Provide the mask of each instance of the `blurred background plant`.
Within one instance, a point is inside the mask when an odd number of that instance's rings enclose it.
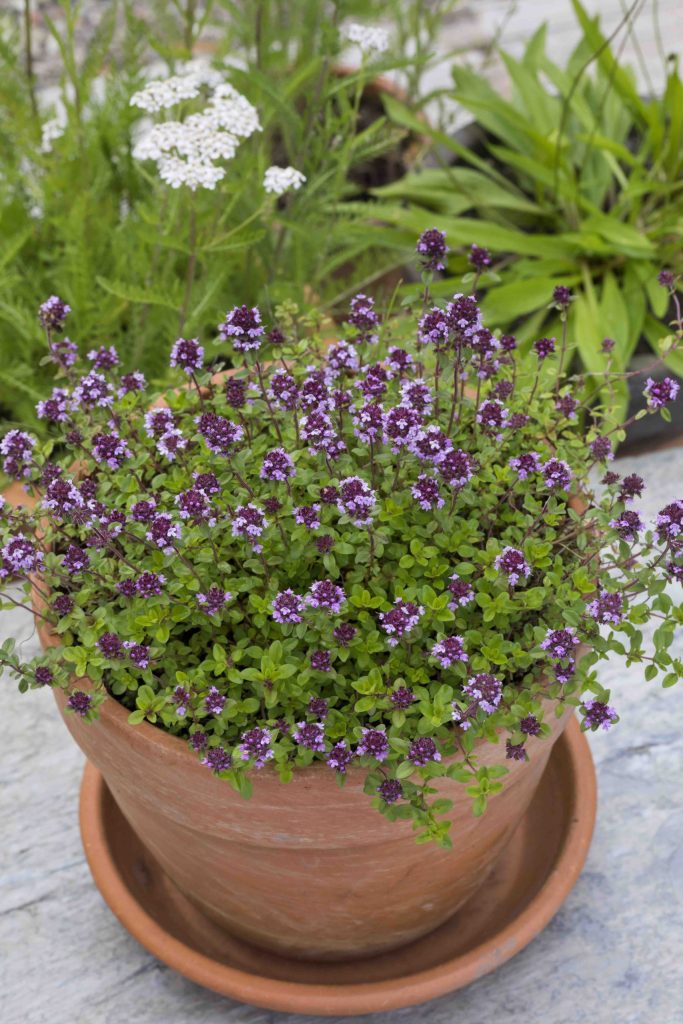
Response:
[[[493,327],[514,322],[515,333],[527,350],[540,335],[561,335],[559,312],[550,299],[557,284],[570,286],[574,296],[569,340],[576,370],[585,375],[585,395],[601,398],[590,377],[607,369],[625,374],[635,355],[652,349],[658,356],[665,341],[658,318],[667,317],[667,293],[656,281],[661,268],[683,273],[683,94],[676,56],[660,55],[667,68],[664,92],[642,95],[636,86],[635,69],[622,64],[621,50],[643,1],[630,4],[618,29],[607,38],[579,0],[571,0],[582,36],[565,66],[552,62],[546,54],[546,28],[542,25],[530,39],[520,60],[501,52],[510,82],[509,98],[493,89],[485,76],[458,62],[451,67],[454,87],[447,95],[472,115],[472,123],[454,136],[430,125],[423,129],[438,146],[436,166],[417,170],[372,192],[379,201],[374,241],[394,252],[435,223],[445,230],[453,251],[444,277],[434,290],[451,295],[458,277],[470,269],[462,247],[475,242],[490,249],[495,261],[478,281],[487,320]],[[414,114],[390,96],[385,106],[392,121],[416,128]],[[616,382],[621,416],[629,402],[627,379]],[[667,361],[670,369],[683,376],[683,354],[675,351]],[[605,337],[614,341],[613,349],[602,345]],[[496,272],[505,267],[505,284]]]
[[[271,310],[283,296],[304,303],[313,297],[332,309],[361,288],[369,289],[403,261],[405,254],[367,249],[366,209],[341,208],[342,198],[365,199],[368,189],[397,179],[419,158],[423,124],[414,101],[443,15],[458,0],[436,0],[425,9],[419,0],[329,0],[184,0],[108,3],[85,41],[81,21],[85,4],[60,0],[54,18],[28,0],[1,15],[0,50],[0,419],[10,423],[32,423],[41,389],[43,343],[36,315],[37,305],[55,291],[73,307],[72,340],[89,349],[103,343],[116,345],[126,367],[139,366],[152,378],[165,373],[165,349],[177,334],[215,336],[217,316],[236,303],[258,304]],[[155,122],[201,117],[218,80],[228,83],[243,96],[240,118],[251,103],[256,120],[231,157],[208,162],[222,169],[208,181],[170,173],[181,157],[177,134],[158,162],[141,159],[151,111]],[[180,89],[178,103],[140,109],[129,102],[149,81],[174,75],[200,82],[195,92]],[[408,129],[385,116],[377,79],[388,72],[401,73],[408,86],[401,108],[415,114],[418,130]],[[37,17],[49,33],[58,57],[55,81],[38,79],[32,41]],[[264,174],[271,165],[295,168],[306,180],[280,194],[284,179],[275,174],[275,191],[264,190]],[[390,35],[372,23],[381,13],[392,27]],[[203,134],[192,145],[215,147],[217,139]],[[223,136],[218,149],[229,156],[230,145]],[[180,146],[187,144],[187,130],[181,130]],[[360,16],[365,24],[349,29]]]

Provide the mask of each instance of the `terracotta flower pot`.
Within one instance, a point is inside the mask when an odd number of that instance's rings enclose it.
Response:
[[[203,913],[232,933],[257,946],[303,959],[344,960],[390,950],[425,934],[446,920],[481,886],[530,803],[555,742],[571,714],[549,718],[553,735],[544,740],[529,738],[530,762],[510,761],[503,791],[492,799],[486,815],[475,819],[463,784],[446,779],[436,781],[440,793],[453,799],[453,850],[416,844],[410,822],[389,822],[375,811],[363,789],[365,771],[359,768],[350,770],[345,788],[338,788],[333,771],[321,761],[295,773],[293,781],[285,786],[269,766],[253,774],[253,797],[247,802],[199,762],[182,740],[146,723],[133,727],[127,723],[128,711],[113,698],[101,706],[101,719],[91,724],[72,714],[63,716],[70,732],[90,761],[100,770],[117,804],[139,837],[176,885]],[[479,764],[501,763],[502,748],[484,743],[475,748]],[[60,642],[38,626],[44,646]],[[67,695],[55,689],[55,699],[63,712]]]

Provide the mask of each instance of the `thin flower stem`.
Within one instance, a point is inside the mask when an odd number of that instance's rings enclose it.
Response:
[[[179,313],[178,334],[182,336],[189,312],[196,271],[198,254],[197,239],[197,217],[195,204],[191,200],[189,216],[189,244],[190,256],[187,268],[183,303]]]

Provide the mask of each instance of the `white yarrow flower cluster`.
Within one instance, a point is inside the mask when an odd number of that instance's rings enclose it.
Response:
[[[389,33],[381,27],[364,25],[359,23],[352,23],[344,28],[343,33],[348,40],[358,46],[364,54],[379,53],[385,52],[389,46]]]
[[[58,107],[54,117],[44,122],[42,126],[41,141],[41,153],[48,154],[52,152],[52,145],[54,141],[62,137],[67,125],[67,115],[66,110],[62,107]]]
[[[183,120],[162,121],[143,131],[132,152],[136,159],[156,161],[161,179],[175,189],[185,185],[194,191],[198,188],[214,189],[227,171],[215,162],[230,160],[235,156],[240,142],[261,129],[258,113],[251,103],[231,85],[223,80],[216,70],[200,62],[192,61],[186,64],[182,72],[162,81],[158,80],[151,82],[132,97],[131,104],[152,113],[170,109],[182,100],[195,99],[208,89],[211,94],[203,111],[189,115]]]
[[[281,195],[290,190],[298,190],[305,183],[306,179],[302,172],[290,166],[282,168],[276,165],[272,165],[266,170],[263,183],[265,191],[277,195]]]

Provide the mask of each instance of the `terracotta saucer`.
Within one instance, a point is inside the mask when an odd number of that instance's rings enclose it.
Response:
[[[591,753],[576,720],[572,720],[554,749],[534,800],[488,881],[463,909],[431,934],[395,952],[360,961],[337,964],[301,962],[264,952],[224,933],[197,911],[166,877],[128,825],[97,770],[88,763],[83,778],[80,807],[81,832],[86,855],[97,886],[124,927],[152,954],[194,982],[244,1003],[281,1011],[320,1015],[358,1015],[415,1005],[457,989],[488,973],[524,948],[545,926],[561,906],[580,874],[590,845],[596,812],[596,782]]]

